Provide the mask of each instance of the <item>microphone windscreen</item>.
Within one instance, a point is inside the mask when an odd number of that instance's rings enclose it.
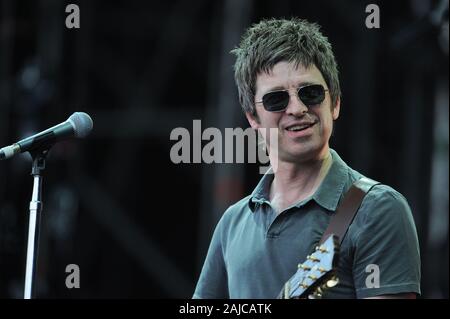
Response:
[[[77,137],[83,138],[85,137],[90,133],[93,127],[93,122],[91,118],[87,113],[81,112],[75,112],[69,117],[68,121],[73,125],[76,138]]]

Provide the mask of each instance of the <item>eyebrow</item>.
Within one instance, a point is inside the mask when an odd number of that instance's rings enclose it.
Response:
[[[276,91],[283,91],[287,90],[287,89],[281,86],[274,86],[276,87],[272,87],[266,91],[265,92],[264,94]],[[298,88],[311,85],[320,84],[320,83],[313,82],[307,81],[303,81],[305,82],[301,82],[296,85],[296,88]]]

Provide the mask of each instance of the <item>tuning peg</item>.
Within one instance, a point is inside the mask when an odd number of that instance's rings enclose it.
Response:
[[[320,262],[320,258],[319,260],[317,257],[310,255],[309,256],[308,254],[307,259],[312,261],[315,262]]]
[[[326,286],[329,288],[336,286],[338,284],[339,280],[336,276],[331,277],[326,283]]]
[[[319,299],[323,296],[322,295],[317,293],[313,293],[313,294],[308,295],[308,299]]]
[[[307,266],[304,266],[306,265],[300,263],[299,265],[298,263],[298,269],[302,269],[306,271],[312,270],[311,269],[311,268]]]
[[[307,278],[309,278],[313,280],[317,280],[317,276],[311,274],[307,276],[309,277]]]
[[[317,251],[319,251],[323,253],[327,253],[329,251],[323,246],[316,246],[315,249]]]
[[[322,273],[325,273],[326,271],[327,270],[322,267],[318,267],[318,271]]]
[[[321,288],[319,286],[312,294],[308,296],[308,299],[318,299],[322,298],[323,294],[323,292]]]

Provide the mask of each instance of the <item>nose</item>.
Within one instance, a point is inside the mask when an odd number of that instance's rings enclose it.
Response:
[[[286,109],[286,113],[290,115],[299,116],[301,116],[308,112],[308,108],[307,107],[300,99],[296,90],[292,91],[288,91],[290,96],[289,103]]]

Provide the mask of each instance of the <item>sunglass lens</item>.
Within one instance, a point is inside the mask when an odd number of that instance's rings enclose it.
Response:
[[[266,110],[269,111],[274,112],[281,111],[286,108],[289,102],[289,95],[287,92],[283,91],[278,91],[280,92],[272,92],[268,93],[263,96],[263,104]]]
[[[320,104],[322,103],[325,97],[325,91],[322,85],[312,85],[304,87],[303,87],[299,89],[299,96],[301,100],[306,106],[310,106]]]

